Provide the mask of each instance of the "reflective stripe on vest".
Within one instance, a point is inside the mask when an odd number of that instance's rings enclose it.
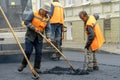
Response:
[[[92,26],[94,31],[95,36],[93,41],[90,47],[91,47],[92,51],[94,51],[98,49],[102,46],[105,41],[105,40],[102,33],[100,28],[98,24],[97,24],[95,19],[94,16],[91,15],[88,20],[86,24],[86,26]]]
[[[52,23],[55,24],[53,23],[58,23],[63,24],[64,22],[64,13],[63,15],[64,11],[63,13],[63,7],[60,3],[56,2],[53,2],[52,4],[54,7],[54,11],[52,16],[50,20],[51,25]]]
[[[43,19],[39,13],[38,15],[39,11],[35,11],[34,13],[34,17],[32,21],[32,25],[36,27],[38,30],[43,31],[45,28],[47,24],[48,18],[44,17]]]

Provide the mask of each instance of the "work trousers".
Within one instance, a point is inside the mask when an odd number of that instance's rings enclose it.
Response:
[[[35,48],[35,57],[34,64],[34,68],[38,68],[39,70],[40,67],[42,55],[42,50],[43,42],[42,41],[40,42],[39,43],[37,37],[33,42],[27,39],[25,41],[25,51],[26,55],[28,58],[29,60],[32,52],[33,52],[33,48]],[[25,58],[23,58],[22,63],[22,65],[26,66],[27,64],[27,62]]]
[[[61,48],[62,42],[61,38],[62,40],[62,24],[57,23],[55,24],[51,24],[51,32],[52,30],[51,34],[51,38],[54,45],[61,51],[63,50]],[[54,57],[60,57],[59,53],[57,52],[56,51],[56,56],[54,53]]]
[[[97,65],[97,61],[96,57],[95,52],[90,51],[90,52],[87,53],[88,61],[88,65],[87,63],[88,68],[89,68],[92,69],[90,68],[94,69],[92,68],[99,65]]]

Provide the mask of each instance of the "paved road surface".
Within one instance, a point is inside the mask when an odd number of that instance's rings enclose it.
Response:
[[[120,55],[106,54],[97,54],[97,56],[99,60],[99,63],[100,69],[101,70],[92,72],[88,75],[68,75],[64,74],[60,75],[52,74],[40,74],[40,80],[120,80],[120,64],[119,59],[120,61]],[[19,63],[3,63],[1,64],[0,65],[0,80],[32,80],[31,75],[32,77],[32,75],[28,67],[24,69],[24,71],[20,73],[17,71],[17,67],[21,64]],[[64,51],[64,53],[74,66],[75,69],[80,68],[78,67],[82,68],[83,57],[83,53],[75,51]],[[50,69],[56,66],[65,67],[69,67],[63,59],[59,60],[61,61],[43,61],[42,64],[42,68],[41,66],[42,71],[45,71],[46,69]]]

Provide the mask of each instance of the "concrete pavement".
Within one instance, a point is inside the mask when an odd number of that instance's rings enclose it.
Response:
[[[107,53],[120,54],[120,48],[118,48],[118,44],[116,43],[105,43],[98,51],[99,53],[99,51],[103,53],[105,53],[103,52]],[[78,42],[74,41],[67,41],[63,40],[63,46],[62,44],[63,49],[67,49],[78,50],[84,50],[85,43]]]

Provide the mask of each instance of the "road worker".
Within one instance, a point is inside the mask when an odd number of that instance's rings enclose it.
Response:
[[[87,36],[87,41],[85,46],[85,50],[89,53],[87,53],[88,57],[88,65],[87,70],[91,72],[94,70],[99,70],[98,63],[97,65],[97,60],[95,55],[95,51],[99,49],[103,44],[105,41],[103,35],[97,22],[96,23],[96,19],[98,19],[98,16],[94,15],[96,16],[90,15],[89,17],[86,11],[81,11],[79,14],[80,19],[83,20],[84,24],[84,28],[86,32]]]
[[[62,4],[58,1],[60,0],[53,0],[53,2],[51,4],[51,10],[50,14],[51,18],[50,21],[52,33],[50,34],[52,34],[51,37],[52,41],[59,50],[62,51],[61,44],[62,46],[62,30],[64,22],[64,12]],[[53,53],[51,57],[53,58],[51,59],[58,60],[59,60],[61,56],[60,55],[58,52],[54,52],[56,53]]]
[[[34,68],[36,71],[36,72],[40,73],[40,69],[41,61],[42,53],[43,37],[38,33],[41,32],[43,34],[45,30],[46,36],[50,42],[51,31],[50,22],[49,23],[50,18],[49,18],[48,14],[50,10],[50,4],[46,3],[38,10],[33,12],[32,12],[27,16],[24,22],[25,26],[26,24],[27,30],[27,31],[25,35],[25,52],[28,58],[29,59],[33,50],[33,46],[35,49],[35,57],[34,64]],[[26,67],[27,63],[25,58],[23,58],[21,65],[18,69],[18,71],[21,71],[19,72],[24,71],[22,70]]]

